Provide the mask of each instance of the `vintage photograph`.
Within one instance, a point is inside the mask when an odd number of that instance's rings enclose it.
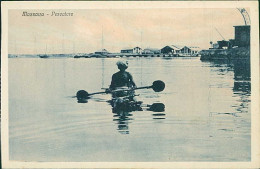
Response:
[[[130,5],[129,9],[121,1],[117,7],[102,8],[89,5],[85,9],[57,8],[27,8],[9,9],[6,15],[8,20],[7,47],[7,55],[1,55],[7,59],[6,69],[8,76],[6,100],[8,104],[6,113],[8,130],[8,162],[147,162],[252,162],[252,99],[252,59],[260,56],[252,52],[252,34],[253,21],[251,17],[254,10],[251,6],[213,7],[179,7],[169,4],[149,7],[149,1],[146,8]]]

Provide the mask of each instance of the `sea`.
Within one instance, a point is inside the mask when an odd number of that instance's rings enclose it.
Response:
[[[251,161],[251,91],[250,62],[245,60],[227,61],[201,61],[199,57],[161,58],[47,58],[17,58],[8,58],[9,114],[9,159],[15,161],[38,162],[222,162]],[[165,89],[161,92],[155,92],[151,89],[136,90],[136,100],[142,101],[141,110],[116,113],[112,111],[110,94],[99,94],[91,96],[86,103],[78,103],[75,97],[78,90],[85,90],[90,93],[103,91],[110,86],[112,74],[118,71],[116,64],[117,60],[127,60],[129,64],[127,71],[131,73],[135,82],[138,87],[149,86],[156,80],[162,80],[165,84]],[[148,106],[159,103],[165,107],[161,112],[151,111]]]

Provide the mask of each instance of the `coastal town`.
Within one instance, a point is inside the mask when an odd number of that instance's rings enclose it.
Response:
[[[216,43],[210,42],[211,47],[206,50],[196,46],[167,45],[161,48],[145,48],[143,49],[139,46],[124,48],[120,51],[116,53],[111,52],[104,48],[103,48],[92,53],[82,53],[60,54],[50,54],[28,55],[21,55],[9,54],[9,58],[24,57],[34,57],[43,58],[60,57],[83,58],[108,58],[131,57],[200,57],[201,60],[227,59],[244,58],[250,59],[250,21],[245,20],[245,25],[234,26],[234,39],[225,40],[225,39],[217,41]]]
[[[200,47],[181,46],[173,45],[168,45],[170,46],[166,46],[161,49],[155,48],[145,48],[143,49],[137,46],[135,47],[130,47],[122,49],[119,53],[111,53],[105,49],[103,49],[99,50],[94,53],[79,55],[74,56],[74,58],[79,58],[83,57],[87,58],[94,57],[98,58],[115,57],[175,57],[194,56],[199,56]]]
[[[244,25],[234,25],[234,38],[227,40],[216,27],[215,30],[219,35],[223,39],[221,39],[216,42],[210,41],[209,44],[210,45],[209,49],[203,49],[198,46],[171,44],[157,48],[146,47],[142,47],[138,45],[124,48],[116,52],[112,52],[106,49],[104,44],[103,26],[102,28],[101,49],[87,53],[79,53],[75,52],[75,45],[73,42],[73,52],[69,53],[52,54],[51,52],[47,52],[47,43],[46,45],[45,54],[28,55],[26,54],[9,54],[8,58],[25,57],[52,58],[53,57],[57,58],[61,57],[80,58],[109,58],[132,57],[200,57],[201,60],[230,59],[250,59],[250,23],[251,25],[250,16],[244,8],[237,8],[242,15],[244,20]],[[62,40],[62,51],[64,51],[64,44],[64,40]],[[17,47],[15,43],[15,52]]]

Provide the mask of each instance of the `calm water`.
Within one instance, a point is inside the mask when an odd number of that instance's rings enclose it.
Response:
[[[251,122],[250,99],[250,69],[248,64],[236,62],[232,63],[202,62],[197,58],[176,58],[172,59],[156,58],[128,58],[129,64],[128,71],[132,73],[137,86],[151,85],[154,80],[160,79],[166,83],[166,89],[160,93],[155,93],[152,89],[138,90],[136,93],[141,95],[136,98],[146,104],[161,103],[165,104],[165,111],[158,113],[145,110],[132,112],[119,115],[112,113],[111,106],[106,102],[112,96],[106,95],[95,95],[86,103],[77,103],[76,99],[72,98],[78,90],[83,89],[92,92],[103,91],[100,89],[109,86],[112,74],[118,70],[115,64],[118,59],[81,59],[65,58],[61,59],[19,58],[11,58],[9,62],[9,141],[10,160],[25,161],[51,161],[55,162],[68,161],[131,161],[135,162],[142,161],[232,161],[250,161],[251,136],[250,131]]]

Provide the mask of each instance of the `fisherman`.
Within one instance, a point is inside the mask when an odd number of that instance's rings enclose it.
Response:
[[[108,90],[105,91],[110,92],[112,91],[116,89],[132,89],[136,88],[136,85],[131,74],[125,70],[128,68],[128,62],[126,61],[119,61],[115,64],[118,66],[119,71],[117,73],[113,74],[111,84]],[[127,95],[124,91],[124,94],[121,92],[114,93],[112,92],[113,96],[118,96],[120,97],[121,95]]]

